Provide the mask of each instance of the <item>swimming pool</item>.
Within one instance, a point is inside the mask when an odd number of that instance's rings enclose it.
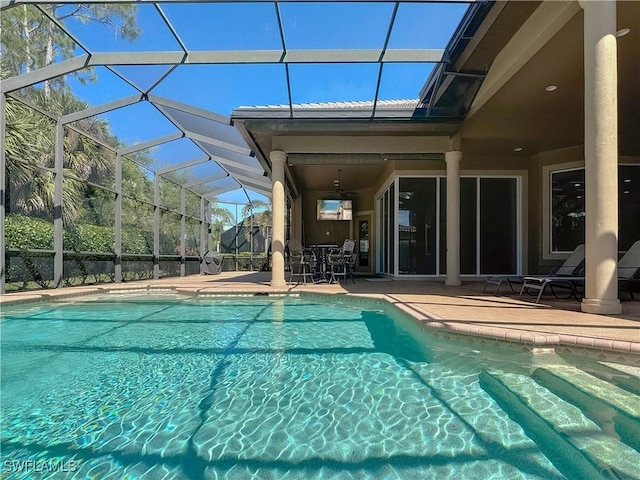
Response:
[[[480,479],[640,478],[640,380],[635,369],[612,363],[550,355],[533,356],[520,348],[495,348],[429,335],[409,319],[382,302],[319,296],[202,298],[166,293],[111,294],[2,308],[2,478],[167,478],[380,479]]]

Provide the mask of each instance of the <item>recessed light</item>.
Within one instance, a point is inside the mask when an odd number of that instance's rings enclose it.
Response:
[[[548,92],[551,92],[556,90],[558,87],[555,85],[549,85],[544,89]]]
[[[580,195],[576,196],[577,199],[581,199],[584,198]]]
[[[618,38],[622,37],[630,33],[630,29],[628,28],[625,28],[618,30],[615,35]]]
[[[514,152],[519,152],[523,151],[523,147],[516,147],[515,149],[514,147]]]
[[[631,183],[631,179],[624,179],[624,183]]]
[[[576,183],[575,182],[574,187],[579,187],[582,185],[580,183]]]
[[[630,191],[627,190],[622,193],[624,194],[630,194]]]

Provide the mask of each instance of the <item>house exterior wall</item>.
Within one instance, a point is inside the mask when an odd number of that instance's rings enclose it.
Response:
[[[349,221],[335,221],[317,220],[317,201],[327,197],[326,192],[317,192],[309,191],[304,194],[303,203],[304,239],[305,245],[322,244],[332,244],[341,245],[345,238],[351,238],[351,230]],[[354,209],[357,208],[358,197],[354,199]]]
[[[548,236],[549,232],[549,197],[549,175],[553,170],[584,167],[584,147],[581,145],[544,152],[531,156],[523,156],[515,154],[501,156],[465,155],[463,146],[463,158],[461,162],[461,176],[481,175],[516,175],[522,178],[522,242],[520,246],[522,250],[522,273],[544,273],[563,261],[567,254],[549,254]],[[301,229],[298,237],[302,239],[302,230],[306,244],[327,243],[341,243],[343,239],[353,237],[357,225],[346,222],[329,222],[316,220],[316,201],[324,196],[327,192],[306,191],[294,204],[301,207]],[[392,160],[385,163],[384,168],[370,189],[358,190],[358,195],[354,197],[354,217],[360,212],[375,212],[375,195],[396,175],[444,175],[446,168],[444,161],[410,160]],[[375,241],[378,228],[376,215],[372,214],[370,239],[372,251],[371,260],[375,261],[377,248]],[[620,164],[640,165],[640,156],[624,156],[619,159]],[[295,226],[292,231],[299,232]]]

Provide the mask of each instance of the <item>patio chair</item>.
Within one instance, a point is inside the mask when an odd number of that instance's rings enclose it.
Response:
[[[584,248],[584,244],[579,244],[572,253],[562,264],[547,275],[541,275],[529,276],[538,278],[561,277],[578,277],[582,274],[584,267],[585,253]],[[513,293],[521,293],[521,287],[525,280],[525,276],[503,275],[489,276],[485,282],[482,293],[486,293],[488,285],[496,285],[494,295],[498,295],[500,289],[502,284],[507,284]],[[520,285],[520,288],[516,289],[513,285]]]
[[[634,291],[640,291],[640,240],[637,240],[630,248],[620,259],[618,262],[618,271],[619,291],[626,291],[632,299],[635,299]]]
[[[637,240],[631,247],[618,261],[617,269],[618,273],[619,290],[628,292],[633,300],[635,297],[632,291],[640,285],[640,279],[637,278],[640,274],[640,240]],[[522,287],[520,295],[527,289],[539,290],[536,302],[537,304],[547,286],[555,294],[553,291],[554,286],[568,287],[571,291],[571,295],[578,300],[577,286],[578,287],[584,284],[584,276],[560,276],[556,277],[524,277],[524,281]]]
[[[330,283],[340,283],[340,277],[344,278],[346,284],[346,279],[349,275],[355,285],[352,273],[353,267],[352,263],[355,245],[355,240],[351,239],[345,239],[341,248],[330,251],[327,256],[327,260],[330,274]]]
[[[564,263],[553,274],[545,276],[524,276],[520,290],[519,297],[531,290],[538,292],[535,303],[538,303],[544,292],[548,289],[557,297],[554,287],[569,289],[569,296],[579,300],[577,288],[584,285],[584,265],[585,257],[583,244],[580,244]]]
[[[297,278],[298,285],[302,280],[302,283],[306,284],[308,279],[314,282],[315,271],[316,267],[316,258],[314,252],[310,249],[304,248],[301,242],[296,239],[290,239],[287,243],[289,254],[289,266],[290,274],[289,283],[293,282],[294,277]]]

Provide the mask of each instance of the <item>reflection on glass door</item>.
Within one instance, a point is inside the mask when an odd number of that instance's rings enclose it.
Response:
[[[395,182],[378,198],[377,206],[378,210],[380,247],[378,272],[403,275],[444,275],[446,271],[446,177],[401,177],[396,180],[398,187],[397,199],[394,193]],[[519,274],[519,210],[520,188],[517,177],[462,177],[460,181],[460,270],[462,275]],[[398,268],[395,272],[394,258],[398,259]]]
[[[358,267],[369,267],[369,251],[370,247],[369,238],[369,220],[360,220],[358,230],[359,234],[358,241]]]
[[[516,274],[517,267],[517,180],[513,178],[480,178],[480,206],[479,233],[480,257],[479,274]]]
[[[437,236],[437,204],[436,197],[437,189],[436,178],[399,178],[399,202],[398,221],[399,247],[399,274],[436,274]]]

